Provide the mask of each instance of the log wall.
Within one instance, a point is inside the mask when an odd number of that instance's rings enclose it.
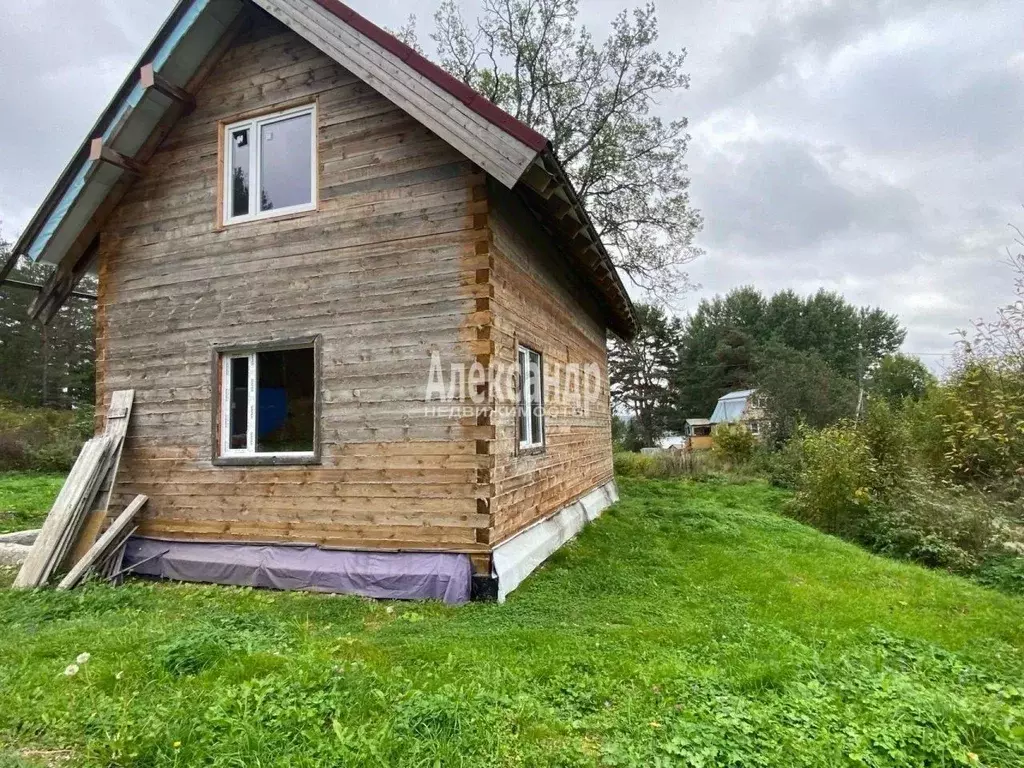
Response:
[[[429,413],[423,398],[432,351],[448,362],[476,360],[489,315],[477,308],[491,288],[478,272],[489,264],[479,245],[489,239],[483,173],[436,136],[293,33],[260,12],[257,23],[239,37],[197,95],[197,108],[176,126],[122,202],[100,237],[97,383],[101,406],[113,389],[135,388],[136,401],[116,497],[122,504],[136,492],[150,496],[140,534],[191,539],[312,542],[339,547],[486,552],[489,457],[485,451],[494,429],[476,419]],[[322,335],[322,465],[287,467],[214,467],[211,422],[216,396],[211,363],[213,345],[249,343]],[[218,224],[219,124],[252,112],[296,105],[315,99],[319,107],[319,210],[284,218],[222,227]]]
[[[491,512],[493,519],[490,541],[492,547],[613,478],[605,328],[591,294],[517,196],[493,183],[489,185],[493,299],[493,353],[500,368],[516,368],[516,348],[521,343],[542,353],[544,365],[545,445],[542,451],[520,452],[515,411],[516,391],[499,381],[494,387],[496,440],[491,450],[493,458]],[[591,380],[592,401],[587,404],[583,379],[574,391],[566,391],[567,365],[591,366],[598,372]]]

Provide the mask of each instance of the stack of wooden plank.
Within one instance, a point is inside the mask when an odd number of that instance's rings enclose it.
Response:
[[[83,521],[93,502],[96,493],[108,468],[108,461],[114,441],[104,436],[87,441],[54,504],[14,583],[14,588],[31,588],[45,585],[54,571],[65,560],[77,540]]]
[[[56,570],[71,566],[80,561],[91,549],[107,517],[110,499],[113,491],[134,398],[134,390],[113,392],[107,416],[104,434],[87,441],[76,461],[13,585],[17,588],[32,588],[45,585]],[[134,509],[129,522],[145,502],[144,498]],[[125,533],[126,524],[117,535]]]

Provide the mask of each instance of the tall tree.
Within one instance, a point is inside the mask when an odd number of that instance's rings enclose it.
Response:
[[[758,376],[758,390],[763,399],[770,426],[768,439],[778,445],[789,438],[799,424],[820,428],[854,415],[858,389],[855,381],[838,373],[817,353],[796,350],[776,342],[771,342],[761,351],[761,364]]]
[[[763,352],[769,345],[811,355],[839,376],[855,382],[878,360],[897,351],[906,335],[896,316],[878,309],[858,308],[837,294],[823,291],[809,297],[801,297],[791,291],[784,291],[767,299],[753,287],[742,287],[724,296],[702,301],[686,323],[679,358],[680,364],[673,378],[680,417],[707,416],[720,396],[729,390],[757,385],[766,356]]]
[[[922,399],[937,382],[936,378],[918,358],[900,354],[894,354],[883,358],[870,368],[867,374],[867,390],[871,397],[886,401],[890,406],[899,407],[908,401],[917,401]]]
[[[0,289],[0,396],[26,405],[68,408],[77,405],[92,405],[94,397],[94,345],[93,328],[94,306],[87,300],[71,298],[49,324],[44,327],[28,318],[28,308],[35,296],[31,290],[4,284]],[[42,265],[30,265],[22,259],[10,275],[12,279],[38,284],[44,282],[50,271]],[[0,241],[0,263],[6,261],[10,246]],[[87,277],[80,286],[83,291],[95,290],[95,281]]]
[[[677,355],[682,325],[678,318],[669,319],[661,308],[639,303],[636,307],[639,329],[636,338],[630,342],[615,341],[609,351],[609,374],[613,403],[631,413],[633,428],[644,446],[653,446],[664,432],[672,405],[669,386],[671,373],[678,364]]]
[[[754,350],[767,338],[764,297],[750,286],[737,289],[725,296],[701,301],[696,311],[686,321],[679,352],[679,364],[672,377],[678,420],[672,427],[679,430],[685,418],[710,416],[719,397],[730,390],[746,388],[754,375]]]
[[[683,70],[685,51],[661,52],[656,48],[659,32],[654,3],[615,16],[610,36],[599,44],[578,20],[578,0],[483,0],[481,15],[472,23],[463,17],[455,0],[444,0],[435,17],[436,30],[432,35],[441,65],[516,117],[546,135],[575,186],[618,268],[654,295],[667,298],[687,284],[683,266],[700,254],[692,241],[702,225],[701,215],[690,206],[688,172],[684,159],[689,138],[686,118],[666,122],[651,112],[658,103],[689,87],[689,77]],[[399,32],[406,41],[414,40],[414,30],[408,25]]]

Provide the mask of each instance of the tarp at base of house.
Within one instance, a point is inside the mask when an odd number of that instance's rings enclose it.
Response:
[[[438,599],[450,604],[462,604],[470,599],[472,567],[469,555],[444,553],[383,553],[329,550],[308,546],[185,542],[134,537],[128,541],[123,566],[134,566],[133,573],[180,581],[215,583],[285,590],[298,590],[350,594],[383,599]]]

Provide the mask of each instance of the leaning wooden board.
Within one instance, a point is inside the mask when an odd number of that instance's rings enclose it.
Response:
[[[97,437],[86,442],[75,463],[13,585],[17,588],[31,588],[45,584],[53,570],[65,555],[69,546],[70,531],[76,530],[97,489],[109,455],[112,442],[108,437]]]
[[[99,493],[85,520],[66,565],[72,566],[84,557],[96,541],[109,512],[111,496],[116,484],[117,476],[134,400],[134,390],[121,390],[112,392],[103,435],[116,441],[113,447],[113,459],[109,470],[103,478]]]
[[[123,543],[122,536],[128,533],[136,515],[149,499],[144,495],[139,495],[133,500],[89,550],[76,564],[60,583],[57,589],[64,590],[73,588],[87,575],[88,571],[104,557]]]
[[[114,445],[112,441],[104,436],[95,469],[87,475],[80,495],[73,507],[65,525],[47,560],[45,568],[40,576],[38,586],[45,585],[66,559],[80,530],[82,523],[98,492],[104,475],[108,471]]]

